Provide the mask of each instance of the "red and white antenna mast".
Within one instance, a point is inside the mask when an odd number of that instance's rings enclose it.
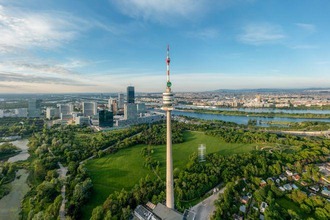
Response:
[[[170,49],[168,44],[167,49],[167,55],[166,59],[167,69],[167,87],[168,87],[172,86],[168,84],[170,83],[171,85],[170,80],[170,62],[169,49]]]

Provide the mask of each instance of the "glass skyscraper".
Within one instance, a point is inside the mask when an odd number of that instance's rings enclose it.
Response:
[[[128,86],[127,89],[127,103],[134,103],[135,101],[135,96],[134,87],[132,86]]]

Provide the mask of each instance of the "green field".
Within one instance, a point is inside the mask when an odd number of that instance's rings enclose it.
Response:
[[[103,204],[109,194],[122,189],[131,189],[139,180],[149,174],[153,179],[156,175],[151,171],[143,167],[144,159],[140,153],[142,149],[146,145],[138,145],[133,147],[121,150],[114,154],[107,155],[101,158],[91,160],[87,162],[86,166],[93,183],[93,193],[87,205],[83,209],[84,218],[86,219],[91,215],[92,209],[99,205]],[[197,149],[199,144],[206,144],[206,153],[219,153],[223,155],[248,152],[255,149],[256,144],[233,144],[220,141],[219,138],[208,136],[201,132],[194,132],[188,131],[184,133],[184,143],[173,145],[173,158],[174,168],[183,168],[186,164],[191,154],[198,151]],[[159,145],[157,146],[153,146],[154,152],[153,157],[161,163],[160,169],[162,178],[165,179],[165,169],[166,145]]]

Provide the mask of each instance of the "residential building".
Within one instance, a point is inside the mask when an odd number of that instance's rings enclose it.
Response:
[[[266,202],[262,202],[260,208],[260,212],[263,213],[264,213],[265,209],[269,206],[268,205]]]

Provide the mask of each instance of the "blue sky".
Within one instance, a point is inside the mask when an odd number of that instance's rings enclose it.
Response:
[[[0,0],[0,93],[39,92],[59,93],[64,92],[115,92],[124,91],[127,85],[134,85],[138,92],[160,92],[165,89],[166,73],[165,59],[167,43],[171,48],[171,77],[174,91],[202,91],[220,89],[330,87],[330,1],[326,0],[144,0],[56,0]]]

